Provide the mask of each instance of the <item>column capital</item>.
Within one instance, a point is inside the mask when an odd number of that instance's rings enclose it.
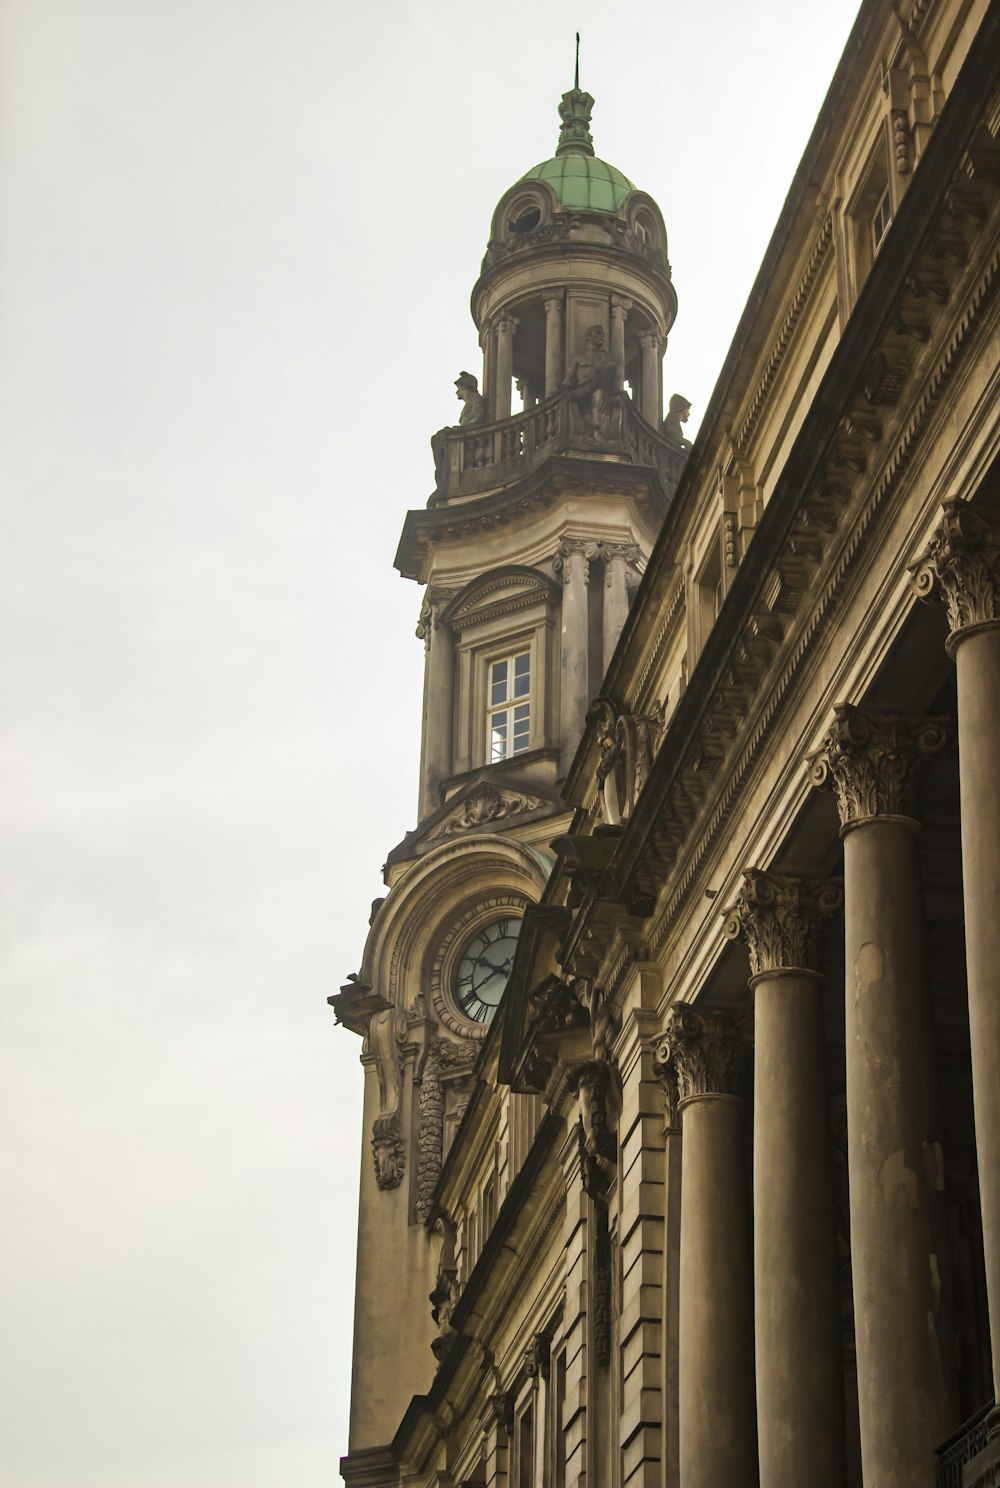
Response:
[[[915,818],[917,785],[923,771],[947,740],[946,720],[939,717],[917,720],[898,715],[863,711],[846,703],[834,709],[834,721],[817,749],[807,756],[810,780],[814,787],[832,789],[836,794],[842,832],[861,823],[886,816]]]
[[[970,628],[1000,621],[1000,531],[965,500],[952,498],[943,503],[941,520],[927,547],[909,567],[912,589],[924,600],[942,600],[946,604],[951,634],[948,641],[949,654]]]
[[[664,343],[664,339],[657,329],[649,329],[639,333],[639,338],[640,344],[643,348],[648,347],[658,351]]]
[[[640,549],[637,543],[609,543],[603,542],[598,545],[601,558],[607,563],[616,558],[621,558],[629,565],[633,565],[638,562],[640,555]]]
[[[546,314],[550,314],[562,311],[564,304],[564,291],[560,291],[543,295],[543,304]]]
[[[670,1046],[662,1035],[653,1041],[651,1048],[652,1054],[652,1069],[662,1088],[664,1100],[665,1126],[668,1130],[675,1130],[679,1127],[678,1112],[679,1094],[677,1073],[671,1060]]]
[[[633,302],[630,298],[616,294],[612,294],[610,298],[611,312],[612,316],[617,316],[623,319],[633,306]]]
[[[513,334],[519,324],[519,318],[509,313],[502,312],[496,318],[496,322],[497,328],[500,334]]]
[[[601,544],[590,540],[564,538],[560,542],[553,560],[554,569],[558,573],[562,573],[564,584],[572,581],[575,576],[582,571],[583,583],[589,582],[589,563],[601,557]]]
[[[699,1012],[691,1004],[676,1002],[668,1011],[664,1032],[655,1049],[654,1060],[657,1066],[671,1068],[676,1078],[679,1105],[698,1095],[736,1095],[735,1083],[739,1059],[745,1047],[733,1021],[722,1012]]]
[[[748,947],[752,976],[756,978],[778,971],[794,970],[815,973],[819,970],[819,941],[826,922],[843,902],[842,886],[836,881],[811,882],[803,879],[769,874],[756,869],[744,870],[742,888],[733,906],[725,912],[725,933],[731,940],[743,939]]]

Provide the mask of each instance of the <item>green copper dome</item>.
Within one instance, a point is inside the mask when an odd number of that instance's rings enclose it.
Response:
[[[577,58],[577,75],[574,88],[563,95],[559,110],[562,122],[555,156],[531,169],[520,179],[545,181],[552,189],[564,208],[612,213],[619,211],[628,195],[636,189],[631,181],[611,165],[595,157],[590,125],[594,98],[579,88],[579,64]]]
[[[546,182],[554,191],[558,200],[564,208],[612,213],[619,211],[628,195],[636,189],[633,183],[613,166],[593,156],[573,152],[559,155],[532,168],[520,179],[527,180],[536,179]]]

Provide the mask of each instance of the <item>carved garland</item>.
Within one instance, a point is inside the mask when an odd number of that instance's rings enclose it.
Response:
[[[477,1046],[471,1042],[455,1043],[446,1039],[432,1040],[424,1068],[418,1105],[418,1129],[415,1206],[417,1221],[423,1223],[429,1215],[435,1190],[442,1168],[445,1104],[444,1075],[462,1070],[471,1071],[478,1052]]]

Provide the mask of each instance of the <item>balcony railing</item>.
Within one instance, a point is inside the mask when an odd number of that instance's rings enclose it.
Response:
[[[966,1488],[971,1480],[965,1470],[987,1447],[988,1419],[993,1409],[991,1402],[968,1421],[937,1450],[936,1488]]]
[[[612,400],[607,434],[600,436],[585,429],[579,401],[567,392],[558,392],[529,410],[495,422],[441,430],[432,440],[435,463],[436,487],[432,504],[458,496],[482,494],[534,471],[550,456],[570,452],[581,455],[616,454],[628,462],[656,469],[666,490],[672,492],[686,459],[687,447],[663,436],[641,417],[626,394]]]

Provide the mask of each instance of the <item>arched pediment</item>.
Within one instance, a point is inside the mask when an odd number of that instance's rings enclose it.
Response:
[[[510,565],[479,576],[458,593],[441,613],[440,620],[458,632],[469,626],[540,605],[553,606],[559,603],[560,591],[555,581],[538,570],[526,566]]]

